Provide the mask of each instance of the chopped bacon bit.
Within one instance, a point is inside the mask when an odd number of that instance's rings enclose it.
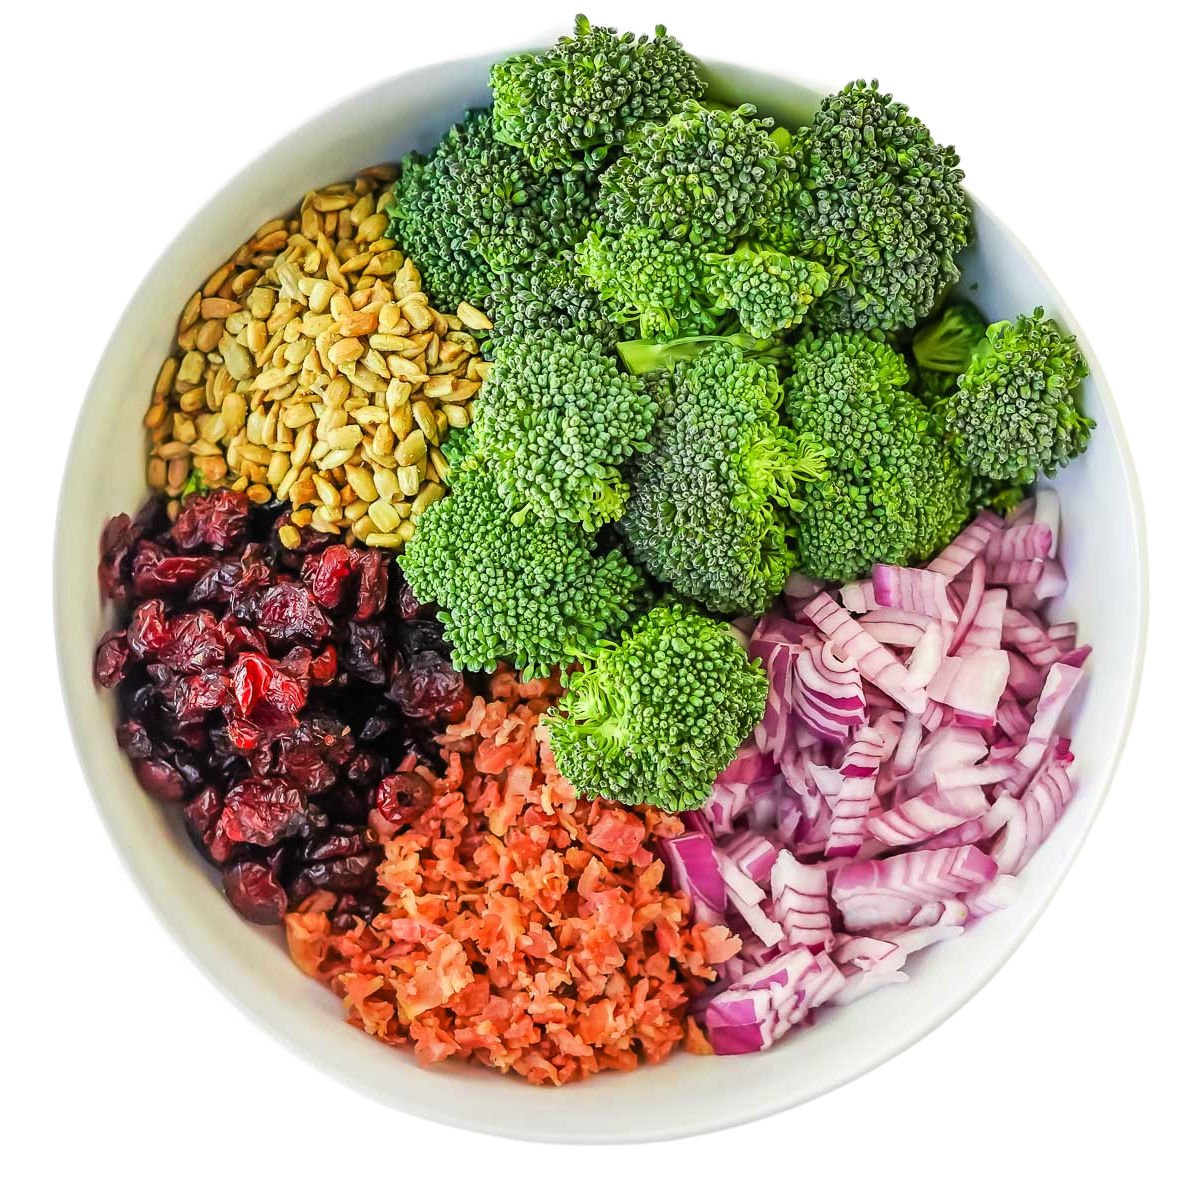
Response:
[[[286,918],[289,949],[299,968],[332,986],[343,999],[349,1020],[387,1043],[411,1044],[426,1065],[454,1057],[470,1058],[535,1083],[563,1084],[605,1069],[630,1070],[641,1061],[658,1062],[680,1044],[699,1054],[712,1051],[686,1006],[741,944],[726,928],[690,924],[686,899],[663,890],[664,866],[651,852],[654,839],[682,833],[680,820],[662,812],[620,808],[600,799],[584,805],[556,770],[539,720],[562,692],[556,680],[521,680],[505,669],[492,679],[489,701],[477,695],[462,721],[447,728],[441,740],[445,768],[427,808],[405,826],[373,825],[386,850],[378,880],[389,896],[373,923],[335,930],[319,891]]]

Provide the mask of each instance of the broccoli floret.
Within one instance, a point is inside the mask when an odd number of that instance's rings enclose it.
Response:
[[[793,348],[793,369],[785,385],[784,412],[794,428],[827,448],[830,479],[808,488],[796,522],[798,563],[804,572],[815,578],[843,580],[863,575],[876,562],[911,563],[933,555],[958,532],[969,513],[970,474],[949,452],[937,422],[921,402],[907,391],[908,371],[902,355],[875,336],[858,332],[803,336]]]
[[[734,310],[742,328],[754,338],[766,338],[799,324],[815,300],[828,289],[832,276],[820,263],[785,254],[769,247],[746,244],[728,255],[707,255],[706,289],[715,308]]]
[[[927,127],[873,83],[860,80],[823,100],[811,126],[796,136],[802,184],[795,192],[788,231],[798,250],[845,268],[845,275],[814,308],[814,316],[827,328],[896,330],[913,326],[932,311],[940,295],[960,277],[954,256],[968,244],[971,213],[955,151],[934,142]]]
[[[416,262],[434,304],[452,309],[461,299],[485,301],[498,272],[558,256],[577,242],[594,219],[595,199],[591,176],[578,169],[540,173],[533,169],[520,151],[496,140],[489,111],[469,112],[463,122],[453,127],[428,157],[410,155],[404,160],[387,209],[391,219],[389,233]]]
[[[677,110],[686,99],[699,99],[704,91],[697,64],[660,25],[652,39],[593,25],[581,15],[577,17],[573,36],[564,36],[546,52],[515,54],[492,66],[490,81],[494,99],[494,121],[497,138],[522,150],[532,164],[540,169],[568,166],[577,157],[594,167],[612,147],[621,145],[629,130],[646,121],[657,121]]]
[[[519,520],[530,514],[549,520],[571,521],[591,530],[622,515],[629,488],[621,477],[620,468],[634,453],[650,448],[648,439],[656,416],[656,405],[637,377],[621,372],[599,341],[586,335],[542,330],[500,340],[488,379],[476,401],[475,435],[479,449],[495,476],[500,494]]]
[[[593,651],[599,642],[623,626],[640,605],[644,594],[644,579],[619,548],[601,552],[594,538],[577,525],[533,519],[515,524],[489,471],[476,468],[458,469],[449,495],[428,508],[418,520],[404,559],[404,574],[419,601],[439,604],[439,615],[452,645],[454,664],[461,669],[493,670],[500,659],[529,674],[544,674]]]
[[[795,162],[787,147],[791,140],[784,131],[773,131],[770,118],[757,118],[752,104],[733,109],[711,109],[690,100],[663,124],[643,126],[626,141],[626,152],[605,171],[600,180],[600,208],[603,221],[612,231],[631,226],[646,226],[709,251],[726,251],[733,241],[774,218],[794,180]]]
[[[571,674],[559,708],[547,717],[551,747],[559,770],[586,796],[600,796],[630,805],[646,804],[674,811],[696,809],[707,799],[713,782],[764,714],[768,683],[760,663],[750,661],[727,625],[678,606],[659,606],[646,613],[616,644],[603,644],[581,669]]]
[[[714,323],[704,291],[705,266],[702,254],[690,243],[665,238],[660,230],[634,226],[613,235],[593,231],[575,250],[581,271],[599,294],[612,321],[637,322],[642,338],[673,338],[682,333],[694,334],[713,327]]]
[[[945,399],[944,420],[956,454],[975,474],[996,480],[1032,483],[1040,471],[1050,475],[1086,449],[1094,422],[1080,411],[1076,390],[1089,371],[1074,337],[1066,334],[1038,307],[1033,313],[990,325],[953,393]]]
[[[636,461],[629,504],[621,526],[635,558],[658,580],[718,613],[762,613],[779,593],[794,562],[783,509],[792,505],[803,482],[823,474],[823,459],[812,438],[799,438],[778,424],[779,385],[774,367],[747,358],[731,344],[718,342],[674,369],[669,400],[662,401],[664,414],[655,429],[655,447]]]
[[[736,332],[727,334],[690,335],[663,342],[644,339],[619,342],[617,350],[627,370],[637,375],[669,371],[678,364],[693,360],[711,346],[721,344],[733,347],[741,351],[745,357],[769,363],[780,363],[787,357],[787,348],[776,338],[757,339],[746,333]]]
[[[494,324],[489,342],[542,329],[553,329],[594,335],[609,348],[635,332],[634,326],[614,321],[607,315],[608,307],[580,272],[573,255],[566,253],[554,258],[544,258],[498,274],[486,309]]]
[[[923,400],[937,408],[948,394],[956,389],[959,376],[966,370],[974,350],[986,332],[986,322],[979,310],[968,301],[959,300],[949,304],[938,314],[915,332],[912,339],[912,355],[916,366],[914,382],[917,393]]]

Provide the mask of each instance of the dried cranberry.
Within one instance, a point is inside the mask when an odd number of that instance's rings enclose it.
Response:
[[[407,666],[398,663],[387,694],[407,716],[428,721],[439,719],[453,721],[461,719],[467,709],[470,698],[463,676],[436,652],[425,650],[413,655]]]
[[[154,660],[170,640],[165,603],[160,599],[152,599],[139,604],[130,616],[128,635],[131,654],[137,659]]]
[[[154,543],[143,541],[138,546],[134,554],[132,565],[133,590],[137,596],[145,598],[160,596],[169,596],[188,591],[214,564],[214,559],[204,556],[172,556]]]
[[[231,550],[244,543],[247,531],[250,503],[246,493],[223,489],[194,497],[185,505],[173,524],[170,537],[180,550],[193,550],[204,546],[221,553]]]
[[[352,558],[350,550],[344,544],[338,543],[327,547],[318,554],[307,557],[304,561],[301,570],[301,577],[310,589],[317,602],[323,607],[331,610],[337,608],[346,597],[352,573]]]
[[[424,777],[414,772],[403,772],[387,776],[376,786],[374,803],[386,820],[398,825],[407,823],[409,814],[418,812],[429,804],[432,794],[431,786]]]
[[[206,608],[173,616],[167,624],[165,641],[158,653],[160,661],[178,671],[191,674],[224,666],[226,649],[223,635],[216,617]]]
[[[226,868],[222,876],[222,884],[226,895],[233,907],[244,917],[254,923],[268,925],[281,923],[287,908],[287,896],[270,867],[255,861],[237,862]]]
[[[98,581],[102,597],[120,602],[127,600],[128,565],[131,549],[140,536],[140,531],[134,521],[125,514],[121,514],[107,521],[100,540],[100,561],[98,569]]]
[[[304,867],[289,886],[291,900],[294,904],[314,890],[329,890],[339,892],[359,892],[375,883],[376,868],[383,854],[380,849],[373,847],[360,853],[313,863]]]
[[[400,621],[405,622],[415,619],[421,612],[424,606],[417,599],[410,585],[397,565],[396,572],[398,578],[393,590],[393,608]]]
[[[337,672],[338,661],[336,648],[331,644],[327,644],[312,659],[310,666],[310,678],[314,684],[324,684],[333,679]]]
[[[184,780],[178,771],[169,763],[160,758],[152,758],[134,762],[134,771],[142,788],[154,798],[163,802],[176,802],[183,799],[185,791]]]
[[[307,690],[305,684],[281,669],[278,664],[262,654],[251,652],[240,654],[230,674],[236,708],[241,715],[259,718],[264,706],[278,713],[291,714],[300,710],[305,702]]]
[[[94,660],[93,675],[97,684],[106,688],[113,688],[123,679],[130,654],[127,636],[124,632],[108,631],[102,637],[97,647]]]
[[[260,598],[258,606],[258,625],[268,637],[280,641],[302,640],[315,644],[328,637],[331,629],[328,619],[317,603],[311,591],[306,588],[290,582],[279,582],[268,588]]]
[[[144,724],[135,720],[128,720],[117,727],[116,736],[118,744],[131,760],[139,760],[151,757],[154,751],[153,742]]]
[[[370,786],[380,778],[383,770],[383,764],[381,758],[377,755],[366,752],[362,752],[355,755],[346,766],[346,778],[352,784],[364,786]]]
[[[305,844],[301,855],[307,863],[344,857],[361,852],[369,847],[364,831],[338,829],[309,839]]]
[[[300,833],[305,827],[305,804],[303,795],[298,788],[284,779],[269,777],[242,781],[228,792],[220,821],[220,830],[232,841],[264,846],[274,845],[282,839]]]
[[[243,576],[243,563],[237,559],[222,559],[197,579],[188,597],[188,604],[228,604],[233,589]]]
[[[309,795],[317,795],[330,789],[337,782],[337,775],[333,767],[329,765],[314,747],[292,745],[279,747],[276,757],[276,771],[290,780]]]
[[[358,621],[367,621],[382,613],[387,602],[388,582],[388,568],[387,561],[379,550],[360,551],[357,566],[359,575],[356,607],[353,618]]]
[[[412,620],[400,626],[397,632],[397,640],[399,647],[406,658],[410,658],[423,651],[432,651],[447,659],[450,655],[450,649],[444,637],[442,626],[435,620]]]
[[[259,631],[239,622],[233,614],[229,613],[222,617],[219,623],[219,629],[227,651],[233,653],[243,650],[255,650],[265,655],[268,651],[266,640]]]
[[[349,673],[377,686],[383,685],[387,678],[386,660],[387,650],[383,627],[376,623],[363,623],[351,621],[346,623],[339,657],[342,665]]]

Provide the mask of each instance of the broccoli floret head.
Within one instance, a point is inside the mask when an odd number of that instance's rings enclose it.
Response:
[[[501,659],[530,674],[542,674],[592,652],[600,641],[622,627],[642,603],[645,581],[619,548],[601,551],[593,538],[578,525],[532,519],[515,523],[489,471],[463,466],[454,473],[451,494],[429,507],[420,517],[404,558],[404,573],[419,601],[438,604],[457,668],[491,671]]]
[[[702,254],[689,243],[665,238],[659,230],[634,225],[614,235],[592,231],[576,250],[580,270],[595,288],[613,321],[636,322],[643,339],[670,338],[711,329],[714,324],[704,292],[705,265]]]
[[[546,52],[515,54],[492,66],[490,80],[494,98],[494,121],[497,138],[520,149],[534,166],[543,169],[568,166],[578,158],[593,167],[639,123],[663,119],[688,99],[700,99],[704,90],[697,64],[660,25],[653,38],[622,34],[610,27],[594,26],[580,14],[573,35],[565,36]]]
[[[939,410],[946,396],[957,388],[958,379],[969,363],[973,352],[985,334],[987,323],[977,308],[967,300],[956,300],[946,306],[914,333],[911,346],[912,357],[915,364],[914,387],[920,398]]]
[[[959,382],[958,388],[945,399],[944,420],[956,454],[975,474],[991,479],[1030,484],[1040,472],[1051,475],[1085,450],[1095,423],[1081,411],[1076,391],[1089,370],[1074,337],[1066,334],[1039,307],[1033,313],[990,325]]]
[[[411,155],[404,160],[387,209],[391,219],[389,233],[417,263],[431,298],[441,307],[453,307],[460,299],[485,300],[499,271],[555,257],[578,241],[594,219],[595,199],[591,177],[579,169],[538,173],[518,150],[495,139],[489,111],[475,111],[450,130],[429,156]]]
[[[603,222],[614,231],[629,226],[646,226],[709,251],[725,251],[733,241],[774,218],[795,175],[795,160],[787,148],[790,139],[767,118],[757,118],[752,104],[733,109],[710,109],[690,100],[663,124],[645,125],[626,140],[626,152],[605,171],[600,180],[600,206]]]
[[[823,265],[764,246],[756,247],[747,243],[728,255],[711,254],[706,256],[705,286],[715,307],[734,311],[743,330],[755,338],[767,338],[798,325],[804,318],[813,302],[828,289],[832,277]]]
[[[614,346],[622,339],[633,335],[635,328],[622,322],[615,322],[607,315],[608,307],[580,272],[573,255],[568,252],[553,258],[543,258],[497,274],[487,308],[494,325],[489,342],[544,329],[553,329],[593,335],[607,346]]]
[[[778,419],[779,385],[774,367],[745,357],[735,346],[719,341],[674,369],[669,398],[662,401],[663,415],[655,429],[655,447],[635,461],[632,494],[621,526],[635,558],[657,579],[713,611],[721,613],[762,613],[780,592],[795,559],[788,542],[785,509],[792,505],[804,481],[819,477],[825,468],[819,448],[811,438],[800,438],[780,426]]]
[[[750,661],[727,625],[678,606],[659,606],[644,614],[616,644],[604,644],[581,669],[571,674],[559,708],[547,718],[552,749],[559,770],[585,795],[597,795],[629,805],[647,804],[677,812],[697,808],[707,800],[713,781],[764,714],[768,683],[760,663]]]
[[[495,477],[500,495],[519,520],[529,514],[551,521],[571,521],[591,531],[621,515],[629,492],[620,469],[635,452],[648,449],[657,405],[637,377],[622,372],[598,340],[590,336],[545,329],[499,340],[488,379],[477,398],[474,430],[478,448]]]
[[[796,523],[798,564],[813,578],[844,580],[863,575],[876,562],[910,563],[930,557],[957,533],[969,514],[970,474],[949,452],[937,422],[921,402],[905,390],[909,372],[902,356],[875,336],[856,332],[803,336],[793,348],[793,370],[785,385],[784,412],[794,428],[826,447],[830,478],[807,489]]]
[[[954,257],[969,241],[971,213],[955,151],[934,142],[927,127],[873,83],[859,80],[823,100],[811,126],[798,135],[802,186],[795,191],[789,227],[800,250],[845,269],[838,287],[831,289],[813,311],[824,327],[893,330],[912,327],[932,311],[941,293],[960,277]]]

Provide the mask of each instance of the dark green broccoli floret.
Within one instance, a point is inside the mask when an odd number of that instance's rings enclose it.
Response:
[[[615,322],[607,315],[608,307],[579,271],[573,255],[567,253],[554,258],[545,258],[497,274],[486,310],[495,325],[488,342],[543,329],[554,329],[594,335],[610,348],[633,332],[633,327],[621,322]]]
[[[811,438],[798,438],[778,423],[779,385],[774,367],[746,358],[736,347],[720,341],[675,369],[663,415],[655,429],[655,447],[637,460],[632,478],[632,493],[622,527],[634,556],[654,577],[717,613],[761,613],[779,593],[794,562],[783,509],[793,505],[803,482],[821,476],[824,460]]]
[[[843,267],[846,273],[813,310],[825,327],[894,330],[913,326],[931,312],[943,291],[960,277],[954,257],[968,243],[971,214],[955,152],[934,142],[927,127],[877,87],[860,80],[823,100],[811,126],[797,136],[802,186],[796,190],[788,230],[797,250]]]
[[[586,335],[542,330],[499,340],[487,383],[477,397],[474,429],[477,445],[494,476],[501,496],[519,519],[530,513],[543,519],[576,522],[591,530],[622,515],[629,488],[621,477],[621,467],[635,453],[648,448],[657,408],[638,378],[622,372],[597,340]]]
[[[990,325],[960,380],[958,389],[945,399],[944,420],[956,454],[975,474],[997,480],[1031,483],[1041,471],[1050,475],[1086,449],[1094,422],[1080,410],[1076,390],[1089,371],[1074,337],[1066,334],[1039,307],[1030,315],[1020,315],[1013,321],[1003,321]]]
[[[831,275],[820,263],[785,254],[769,247],[746,244],[727,255],[709,254],[706,258],[705,284],[713,305],[721,310],[733,309],[742,328],[753,337],[766,338],[800,324],[813,303],[830,285]]]
[[[389,233],[420,268],[427,291],[438,306],[453,308],[460,300],[486,301],[497,272],[559,255],[577,242],[593,220],[595,200],[591,177],[578,169],[537,173],[519,150],[495,140],[489,111],[475,111],[451,129],[428,157],[410,154],[404,161],[387,210],[391,217]]]
[[[600,176],[600,205],[603,221],[612,230],[644,225],[708,251],[725,251],[734,240],[773,219],[794,179],[795,161],[787,149],[790,139],[784,131],[773,131],[770,118],[757,118],[752,104],[733,109],[710,109],[690,100],[664,124],[643,126],[627,140],[625,153]]]
[[[906,391],[908,369],[901,355],[876,337],[862,333],[802,336],[793,349],[793,370],[785,385],[784,411],[794,428],[827,448],[830,479],[807,489],[797,521],[797,556],[802,571],[816,578],[844,580],[862,575],[876,562],[910,563],[930,557],[955,535],[968,516],[969,474],[949,452],[937,422],[921,402]]]
[[[947,305],[942,311],[916,331],[912,339],[912,354],[916,367],[914,383],[919,397],[938,408],[946,396],[957,388],[957,380],[969,363],[974,350],[985,334],[986,322],[979,310],[967,300],[957,300]]]
[[[559,707],[547,719],[556,766],[583,793],[631,805],[646,804],[674,811],[698,808],[707,798],[714,780],[763,716],[768,684],[760,663],[750,661],[727,625],[679,607],[660,606],[649,611],[615,644],[605,644],[571,676]]]
[[[637,125],[669,116],[687,99],[700,99],[704,90],[697,64],[660,25],[652,39],[593,25],[581,15],[576,18],[574,36],[564,36],[546,52],[516,54],[493,65],[490,80],[494,98],[494,122],[498,139],[519,148],[538,169],[568,166],[578,156],[594,166]]]
[[[437,604],[459,669],[492,670],[501,659],[530,674],[544,674],[593,651],[599,642],[622,627],[640,604],[644,591],[644,579],[619,548],[602,554],[593,537],[576,524],[531,520],[515,524],[489,471],[461,467],[454,475],[451,493],[421,514],[404,558],[403,572],[419,601]]]
[[[580,269],[607,306],[606,311],[615,322],[637,322],[643,338],[673,338],[682,333],[698,333],[715,325],[704,292],[705,265],[702,254],[690,243],[665,238],[660,230],[634,226],[612,235],[593,232],[577,247],[576,254]]]

